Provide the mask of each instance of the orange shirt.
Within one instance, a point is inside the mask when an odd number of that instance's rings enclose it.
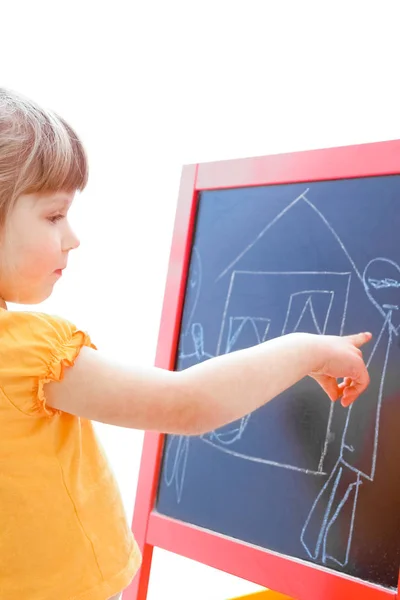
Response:
[[[43,387],[45,381],[62,379],[64,369],[72,366],[83,345],[94,347],[87,335],[63,319],[39,313],[11,312],[0,309],[0,598],[10,600],[105,600],[123,589],[130,583],[140,564],[140,553],[128,525],[117,485],[98,440],[91,422],[47,407]]]

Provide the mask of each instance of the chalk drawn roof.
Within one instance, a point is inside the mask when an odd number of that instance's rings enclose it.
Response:
[[[338,250],[342,252],[349,263],[358,279],[363,283],[363,276],[357,267],[339,236],[323,214],[320,211],[308,198],[309,188],[307,188],[277,215],[276,215],[272,221],[268,222],[251,243],[250,243],[230,262],[218,276],[216,281],[218,281],[228,274],[235,270],[240,269],[240,264],[242,260],[262,239],[268,232],[292,211],[294,207],[303,205],[309,209],[312,213],[318,217],[321,223],[330,233],[332,237],[336,242],[338,246]]]

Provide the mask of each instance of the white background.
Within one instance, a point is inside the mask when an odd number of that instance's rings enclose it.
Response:
[[[0,85],[14,88],[61,113],[79,132],[89,152],[91,170],[90,185],[73,207],[73,220],[82,243],[52,297],[39,310],[58,313],[90,332],[97,347],[125,363],[152,364],[154,356],[181,168],[181,164],[400,138],[399,2],[395,1],[253,0],[111,1],[66,0],[1,2],[0,7]],[[148,599],[221,600],[258,589],[253,585],[156,549]],[[129,519],[132,515],[143,434],[101,425],[99,431],[119,482]]]

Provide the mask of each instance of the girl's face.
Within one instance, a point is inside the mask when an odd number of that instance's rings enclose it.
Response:
[[[55,192],[30,194],[20,196],[7,220],[5,230],[0,242],[0,297],[5,301],[24,304],[36,304],[42,302],[51,295],[53,287],[60,277],[62,271],[67,265],[69,251],[79,246],[79,241],[72,230],[68,221],[68,212],[74,197],[74,193]]]

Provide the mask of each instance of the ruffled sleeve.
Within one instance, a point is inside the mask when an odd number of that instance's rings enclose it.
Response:
[[[83,345],[96,349],[88,334],[63,318],[37,313],[12,312],[6,315],[2,312],[0,322],[1,341],[0,348],[0,384],[11,403],[20,411],[26,415],[40,417],[50,417],[61,412],[46,405],[44,390],[44,385],[49,382],[62,380],[66,369],[73,366]]]

